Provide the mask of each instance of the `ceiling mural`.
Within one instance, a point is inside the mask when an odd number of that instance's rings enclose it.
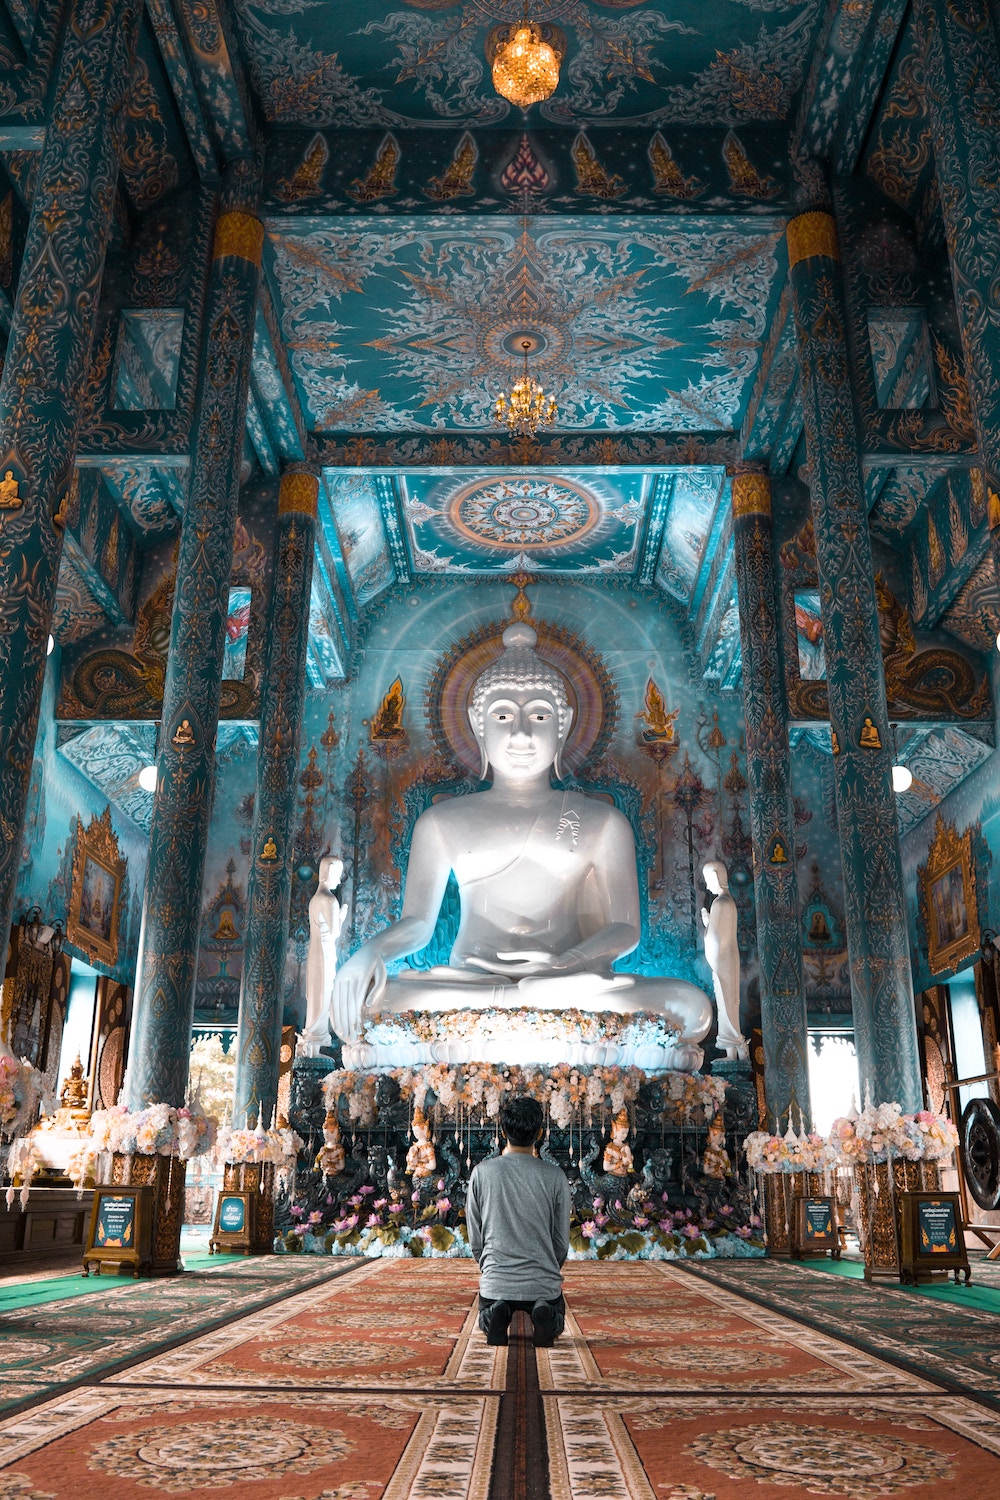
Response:
[[[521,20],[524,0],[354,0],[348,9],[311,0],[236,0],[235,11],[251,77],[269,121],[286,125],[411,127],[423,124],[497,126],[521,114],[494,91],[486,56],[487,39],[494,26]],[[600,0],[539,0],[531,6],[531,19],[556,28],[565,46],[560,83],[552,97],[535,108],[537,119],[562,126],[591,122],[726,124],[787,119],[822,12],[817,0],[715,0],[708,6],[695,0]]]
[[[583,474],[532,473],[529,469],[470,479],[443,479],[418,473],[400,479],[404,515],[416,571],[429,574],[495,572],[631,573],[636,566],[638,542],[652,478],[641,473],[599,477]]]
[[[299,394],[315,428],[322,431],[490,430],[496,395],[521,373],[525,340],[530,373],[558,400],[558,428],[676,432],[732,429],[738,422],[766,329],[778,277],[780,225],[768,221],[698,220],[653,227],[649,221],[562,219],[557,226],[519,221],[478,223],[475,232],[437,216],[347,229],[314,220],[271,221],[269,256]]]
[[[700,573],[714,561],[708,550],[708,544],[714,530],[714,522],[725,485],[725,472],[715,467],[682,471],[677,475],[671,494],[664,527],[662,546],[655,580],[663,590],[686,604],[692,600]]]
[[[129,723],[106,723],[94,725],[81,733],[63,737],[59,747],[60,754],[97,788],[100,793],[124,812],[146,833],[150,830],[154,795],[139,785],[138,777],[143,768],[155,761],[156,729],[155,724]]]

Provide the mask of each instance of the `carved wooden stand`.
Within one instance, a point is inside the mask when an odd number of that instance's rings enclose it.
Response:
[[[249,1221],[249,1248],[242,1248],[236,1253],[268,1254],[273,1252],[274,1227],[274,1197],[275,1167],[273,1163],[230,1163],[225,1163],[222,1193],[237,1192],[251,1194]],[[227,1245],[224,1240],[216,1240],[213,1235],[209,1248],[213,1253],[235,1248]]]
[[[901,1269],[901,1193],[918,1191],[937,1191],[941,1188],[938,1163],[896,1159],[889,1163],[860,1163],[855,1169],[859,1193],[858,1226],[865,1263],[865,1280],[885,1278],[899,1280]]]
[[[136,1154],[131,1156],[115,1153],[112,1157],[111,1186],[151,1186],[153,1191],[152,1261],[140,1267],[140,1273],[160,1276],[175,1274],[183,1270],[180,1254],[180,1242],[183,1222],[184,1192],[187,1162],[171,1156]]]
[[[792,1229],[795,1198],[800,1195],[821,1195],[825,1192],[823,1173],[797,1172],[762,1174],[767,1255],[771,1257],[786,1258],[792,1256],[793,1240]]]

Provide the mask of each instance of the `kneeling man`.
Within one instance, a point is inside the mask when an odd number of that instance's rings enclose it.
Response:
[[[570,1197],[566,1176],[556,1164],[539,1159],[535,1151],[543,1136],[544,1118],[541,1105],[531,1097],[507,1096],[500,1108],[499,1125],[506,1142],[503,1154],[480,1163],[470,1176],[466,1212],[471,1250],[480,1267],[480,1326],[489,1345],[507,1345],[509,1324],[516,1309],[531,1313],[534,1343],[536,1347],[550,1347],[563,1329],[565,1312],[561,1272],[569,1247]]]

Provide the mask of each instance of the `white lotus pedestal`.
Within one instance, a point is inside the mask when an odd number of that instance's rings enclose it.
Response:
[[[152,1217],[150,1242],[151,1258],[138,1266],[139,1274],[158,1276],[172,1275],[184,1270],[179,1254],[183,1221],[184,1195],[187,1162],[175,1156],[113,1153],[109,1186],[151,1188]],[[97,1257],[94,1268],[99,1274],[103,1266]]]
[[[912,1161],[897,1158],[888,1163],[858,1163],[854,1169],[858,1195],[858,1230],[865,1262],[865,1280],[901,1279],[902,1261],[902,1194],[920,1191],[933,1192],[940,1191],[940,1176],[938,1162]]]
[[[247,1255],[273,1254],[275,1167],[272,1162],[227,1162],[224,1167],[223,1184],[218,1196],[213,1233],[209,1243],[210,1254],[220,1252]]]
[[[824,1173],[799,1171],[790,1173],[761,1173],[764,1208],[766,1250],[769,1257],[790,1258],[794,1252],[794,1235],[793,1231],[795,1199],[800,1196],[819,1196],[825,1194]]]

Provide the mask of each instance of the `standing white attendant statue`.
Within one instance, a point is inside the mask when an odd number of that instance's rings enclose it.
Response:
[[[330,1043],[330,1004],[337,967],[337,944],[347,911],[337,899],[335,892],[343,876],[343,860],[325,855],[320,861],[318,886],[309,903],[310,934],[306,978],[307,1005],[306,1024],[297,1044],[297,1053],[301,1056],[318,1056],[322,1047]]]
[[[705,863],[703,874],[707,887],[716,896],[710,908],[702,908],[702,919],[705,930],[705,955],[713,976],[717,1007],[718,1032],[717,1045],[728,1059],[745,1059],[748,1055],[748,1044],[740,1029],[740,959],[737,936],[738,913],[735,901],[730,892],[726,866],[720,860]]]

